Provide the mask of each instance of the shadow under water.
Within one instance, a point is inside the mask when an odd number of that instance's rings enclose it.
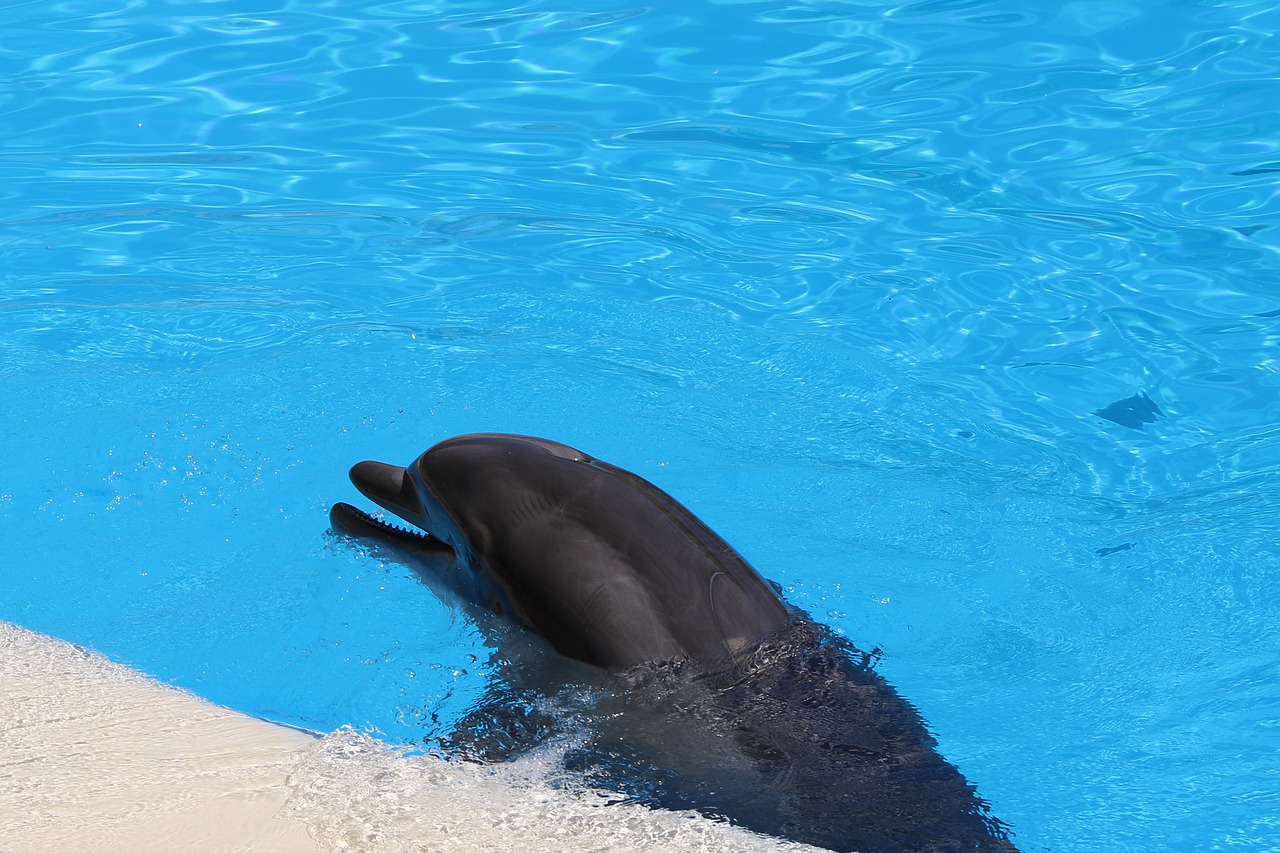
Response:
[[[766,834],[834,850],[867,853],[1015,851],[1007,830],[958,770],[941,756],[919,713],[873,668],[874,660],[823,625],[798,614],[783,632],[721,668],[710,669],[685,661],[641,665],[622,673],[593,672],[572,662],[554,661],[555,652],[544,647],[541,665],[526,658],[516,665],[509,661],[483,701],[438,745],[448,754],[488,762],[508,760],[562,738],[562,783],[614,790],[632,801],[674,810],[691,809]]]

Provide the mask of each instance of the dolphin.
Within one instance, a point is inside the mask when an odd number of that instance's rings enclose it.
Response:
[[[349,476],[360,493],[416,529],[393,525],[347,503],[335,503],[329,515],[333,530],[388,547],[416,569],[439,595],[454,595],[547,641],[563,664],[534,672],[508,666],[509,685],[459,723],[452,744],[497,737],[506,756],[523,731],[545,733],[556,724],[534,719],[538,697],[571,694],[575,683],[593,686],[594,706],[574,718],[591,733],[586,744],[564,756],[565,766],[654,806],[699,810],[766,834],[840,851],[871,853],[989,851],[1016,853],[1009,831],[956,768],[942,757],[918,712],[874,669],[875,655],[866,654],[782,599],[779,588],[765,579],[701,520],[660,488],[632,473],[555,441],[520,435],[481,433],[447,438],[424,452],[408,468],[372,461],[356,463]],[[502,729],[502,702],[519,706],[513,732]]]

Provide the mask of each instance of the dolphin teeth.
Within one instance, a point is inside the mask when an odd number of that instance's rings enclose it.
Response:
[[[429,539],[433,538],[429,534],[419,530],[391,523],[365,512],[362,510],[357,510],[363,517],[366,522],[384,530],[392,533],[424,539]]]

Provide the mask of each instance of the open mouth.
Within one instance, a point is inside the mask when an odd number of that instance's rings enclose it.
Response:
[[[437,541],[428,534],[417,529],[389,523],[345,502],[338,502],[330,509],[330,524],[336,531],[358,537],[372,537],[395,544],[418,544]]]

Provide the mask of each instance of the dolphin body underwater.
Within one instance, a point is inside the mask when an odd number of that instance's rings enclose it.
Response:
[[[487,761],[509,757],[545,741],[567,716],[544,713],[549,698],[589,695],[588,705],[568,721],[588,734],[562,758],[565,768],[652,806],[701,811],[755,831],[840,851],[879,853],[984,851],[1017,852],[1006,831],[959,771],[941,756],[919,713],[873,669],[873,659],[780,598],[779,591],[691,512],[649,481],[554,441],[517,435],[471,433],[433,445],[408,468],[366,461],[351,468],[351,480],[363,495],[426,533],[395,527],[343,502],[329,512],[333,530],[389,547],[441,595],[460,595],[500,638],[506,666],[500,683],[446,740],[461,753]],[[531,645],[542,647],[517,664],[510,661]],[[546,639],[554,653],[514,625]]]

